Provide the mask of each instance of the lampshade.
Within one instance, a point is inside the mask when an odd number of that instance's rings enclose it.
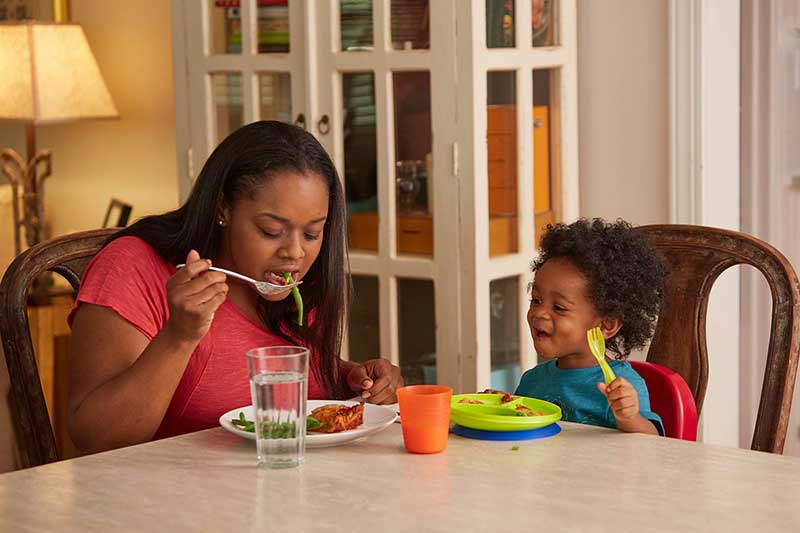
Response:
[[[0,119],[10,119],[31,121],[35,124],[41,124],[81,119],[116,118],[118,114],[81,27],[76,24],[30,23],[0,24],[0,115]]]

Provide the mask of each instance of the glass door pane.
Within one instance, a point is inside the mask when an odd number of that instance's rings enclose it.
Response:
[[[397,252],[402,253],[433,255],[433,246],[432,185],[429,179],[432,166],[431,104],[430,99],[430,73],[426,71],[420,72],[393,72],[396,164],[395,168],[397,227]]]
[[[397,278],[399,351],[401,371],[406,385],[417,384],[436,384],[436,360],[434,286],[432,280],[408,279]]]
[[[233,2],[222,0],[208,0],[209,32],[208,36],[209,40],[208,50],[210,55],[223,54],[240,54],[242,50],[241,13],[238,1],[232,6]]]
[[[257,32],[258,40],[257,53],[287,53],[290,51],[289,12],[288,0],[271,0],[267,2],[258,1],[258,7]]]
[[[281,73],[263,72],[258,74],[260,120],[276,120],[288,123],[292,122],[291,93],[291,77],[289,73]]]
[[[260,119],[271,119],[292,123],[295,116],[307,117],[307,51],[304,41],[296,38],[291,49],[277,46],[282,40],[288,42],[290,20],[296,30],[301,30],[309,2],[297,0],[192,0],[179,2],[182,15],[174,23],[174,29],[185,36],[185,46],[177,48],[176,64],[186,65],[176,73],[176,83],[187,90],[177,104],[182,122],[181,127],[188,135],[178,134],[177,145],[180,179],[180,197],[185,199],[210,153],[227,135],[244,125]],[[242,42],[245,35],[249,42]]]
[[[556,46],[560,44],[558,32],[559,24],[559,20],[558,13],[560,0],[531,0],[531,4],[532,46],[539,47]]]
[[[491,256],[515,253],[518,249],[517,212],[517,120],[516,97],[516,73],[512,71],[488,72],[487,79],[487,136],[488,170],[489,234],[489,252]]]
[[[213,107],[215,116],[214,123],[216,129],[214,138],[217,144],[234,131],[244,124],[242,90],[242,73],[228,72],[214,72],[210,73]]]
[[[350,51],[373,50],[373,35],[372,0],[340,0],[340,15],[341,51]]]
[[[533,171],[534,193],[534,244],[538,245],[539,239],[546,226],[556,222],[555,210],[552,199],[555,185],[554,180],[558,180],[556,161],[553,152],[555,148],[554,139],[554,133],[558,127],[557,118],[551,97],[555,85],[553,85],[556,76],[551,69],[533,70],[533,93],[532,97],[533,105]]]
[[[487,48],[511,48],[515,47],[515,28],[514,24],[515,12],[515,0],[486,0],[486,44]]]
[[[344,175],[348,222],[348,236],[351,249],[377,251],[378,247],[376,114],[375,107],[374,74],[370,72],[342,74],[342,84],[344,108],[343,117],[344,163]]]
[[[350,312],[348,331],[349,361],[363,362],[380,356],[379,313],[379,287],[378,278],[374,276],[358,275],[352,275],[353,302]]]
[[[429,29],[430,19],[429,0],[391,0],[391,31],[392,45],[395,50],[430,49],[430,38]]]
[[[517,276],[490,281],[490,326],[491,360],[491,388],[508,392],[513,392],[520,378],[519,309],[519,282]]]

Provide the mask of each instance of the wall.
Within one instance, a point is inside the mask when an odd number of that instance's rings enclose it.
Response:
[[[111,196],[134,205],[133,218],[177,207],[178,201],[173,84],[172,80],[170,3],[157,0],[107,3],[101,0],[73,0],[72,5],[72,20],[82,25],[120,115],[120,120],[86,121],[55,125],[45,125],[37,127],[37,146],[53,150],[53,174],[45,184],[47,214],[53,236],[100,226]],[[24,155],[24,132],[21,125],[11,122],[0,122],[0,146],[11,146]],[[0,238],[0,269],[4,269],[11,260],[8,245],[14,246],[8,226],[3,222]]]
[[[100,227],[111,196],[134,205],[133,218],[176,208],[178,200],[173,84],[170,3],[160,0],[138,0],[134,2],[109,2],[102,0],[72,0],[72,21],[82,25],[120,115],[120,120],[78,122],[60,125],[45,125],[37,128],[37,145],[53,151],[53,173],[45,185],[48,216],[54,235]],[[0,472],[13,467],[13,456],[7,404],[8,383],[4,361],[0,362]],[[0,264],[1,273],[13,259],[13,237],[11,233],[8,186],[2,185],[0,191]],[[21,125],[0,121],[0,147],[11,146],[24,155],[24,132]]]
[[[581,214],[585,216],[621,217],[637,224],[670,222],[670,2],[666,0],[642,2],[623,0],[597,2],[579,1],[578,20],[579,42],[579,120],[581,188]],[[726,0],[704,0],[701,20],[702,47],[690,53],[702,52],[703,79],[696,97],[703,115],[692,118],[686,105],[676,101],[676,112],[691,128],[698,119],[702,135],[691,148],[703,162],[694,176],[692,167],[677,166],[676,187],[685,181],[697,197],[677,210],[692,217],[679,221],[738,229],[739,214],[738,147],[738,3],[732,7]],[[699,437],[705,442],[735,446],[739,443],[739,382],[738,345],[739,306],[738,301],[739,273],[727,272],[717,282],[711,296],[708,315],[709,383]],[[696,29],[690,19],[678,18],[682,36]],[[677,7],[690,10],[692,5],[675,0]],[[692,139],[678,127],[679,140]],[[684,71],[676,70],[676,83],[682,82]],[[679,47],[689,47],[687,40],[678,40]]]
[[[606,0],[600,1],[578,0],[578,73],[580,178],[581,198],[580,212],[582,216],[599,216],[611,219],[621,217],[637,224],[668,222],[669,212],[669,35],[668,0]]]

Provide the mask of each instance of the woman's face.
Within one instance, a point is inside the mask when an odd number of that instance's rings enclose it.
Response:
[[[271,281],[273,275],[283,276],[288,271],[295,280],[302,279],[311,267],[319,254],[324,237],[323,230],[328,215],[329,193],[328,187],[322,177],[312,172],[304,174],[292,171],[283,171],[257,185],[250,195],[243,195],[232,204],[221,209],[220,218],[223,222],[221,245],[217,257],[213,258],[214,264],[243,274],[258,280]],[[290,291],[281,294],[261,297],[271,301],[278,301],[287,297]]]

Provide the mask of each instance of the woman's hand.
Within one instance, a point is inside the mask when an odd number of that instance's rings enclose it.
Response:
[[[396,390],[404,384],[399,367],[392,365],[387,359],[371,359],[360,365],[354,366],[349,372],[347,378],[347,384],[352,391],[372,403],[379,404],[395,403],[397,401]]]
[[[598,383],[598,388],[606,397],[616,420],[618,429],[627,432],[659,434],[652,422],[641,416],[639,408],[639,401],[637,393],[631,383],[622,377],[618,377],[606,386],[605,383]]]
[[[167,282],[166,287],[170,316],[163,329],[177,339],[199,342],[209,329],[216,311],[226,298],[228,290],[225,274],[208,270],[211,265],[209,260],[201,259],[196,251],[192,250],[186,257],[186,267],[180,268]]]

